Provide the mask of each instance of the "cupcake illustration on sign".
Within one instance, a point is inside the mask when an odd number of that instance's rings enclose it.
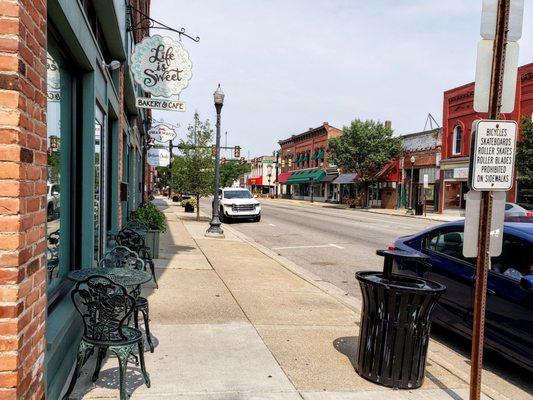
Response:
[[[159,35],[144,38],[138,45],[136,45],[131,56],[131,70],[135,80],[146,92],[150,93],[154,96],[170,97],[174,95],[178,95],[183,89],[187,87],[192,75],[192,63],[188,53],[179,42],[169,37],[163,37]]]

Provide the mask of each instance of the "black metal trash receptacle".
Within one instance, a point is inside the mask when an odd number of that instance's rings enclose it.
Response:
[[[423,261],[423,256],[412,256],[402,251],[378,251],[378,254],[386,256],[384,272],[371,271],[356,272],[356,276],[361,288],[363,300],[363,307],[361,318],[357,367],[358,374],[367,379],[385,386],[404,389],[411,389],[420,387],[423,381],[430,330],[430,314],[436,302],[446,289],[442,284],[399,274],[391,274],[392,258],[396,257],[413,258],[412,262]]]
[[[415,215],[423,215],[424,213],[424,203],[420,201],[416,203],[415,210]]]

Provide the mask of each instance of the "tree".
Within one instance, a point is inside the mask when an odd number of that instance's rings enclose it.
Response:
[[[234,181],[238,179],[242,175],[251,171],[249,164],[241,164],[235,161],[230,161],[225,163],[221,164],[220,173],[220,183],[221,187],[228,187],[232,185]]]
[[[518,180],[521,184],[529,186],[533,185],[533,121],[529,117],[524,117],[521,122],[520,136],[520,140],[517,146],[516,161],[516,166],[518,173]]]
[[[210,146],[213,133],[209,120],[201,121],[198,113],[194,113],[194,124],[188,126],[188,133],[186,139],[178,145],[181,154],[174,157],[172,161],[172,188],[178,191],[192,195],[196,198],[197,206],[197,220],[199,220],[199,206],[200,198],[213,194],[214,170],[214,162],[211,152]]]
[[[342,127],[344,133],[341,137],[331,138],[328,142],[328,153],[330,157],[330,162],[335,164],[343,170],[357,173],[359,181],[363,184],[372,180],[375,175],[388,163],[398,158],[401,153],[401,138],[393,135],[392,129],[388,128],[382,123],[370,120],[363,121],[358,119],[354,119],[349,126]]]

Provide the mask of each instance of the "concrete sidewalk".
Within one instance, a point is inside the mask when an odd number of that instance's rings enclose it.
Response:
[[[155,351],[145,355],[152,386],[145,388],[138,366],[128,365],[128,389],[132,399],[253,400],[307,400],[436,399],[456,400],[468,398],[468,365],[462,357],[438,343],[431,342],[424,386],[418,390],[395,391],[379,386],[359,377],[354,369],[356,355],[360,304],[346,299],[340,290],[327,285],[300,268],[260,247],[228,226],[224,227],[226,236],[224,240],[204,238],[208,220],[197,222],[180,207],[157,200],[167,217],[169,231],[160,238],[161,259],[156,260],[159,288],[147,287],[145,293],[149,300]],[[97,383],[90,382],[94,358],[84,368],[72,398],[95,399],[118,398],[118,374],[116,358],[107,358]],[[491,386],[484,385],[484,399],[528,399],[528,393],[491,376]]]
[[[262,198],[259,200],[267,202],[290,204],[294,205],[327,208],[332,208],[343,209],[371,213],[401,217],[410,218],[424,219],[436,221],[447,222],[464,219],[464,216],[457,214],[450,214],[428,213],[425,215],[408,215],[406,209],[394,209],[372,208],[350,208],[346,205],[340,204],[320,202],[314,202],[312,203],[308,201],[288,199],[280,199]]]

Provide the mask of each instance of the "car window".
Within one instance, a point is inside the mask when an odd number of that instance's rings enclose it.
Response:
[[[512,235],[504,235],[503,242],[502,252],[500,256],[491,258],[491,271],[508,277],[509,278],[519,281],[523,275],[533,275],[533,246],[525,240],[516,237]]]
[[[425,248],[432,251],[451,257],[462,260],[466,260],[462,253],[463,243],[463,230],[446,230],[444,231],[431,232],[425,239]]]
[[[252,196],[250,192],[246,190],[229,190],[224,192],[224,198],[229,199],[234,199],[238,198],[243,199],[247,199],[252,198]]]
[[[513,208],[513,205],[509,203],[506,203],[505,206],[505,210],[507,211]]]

